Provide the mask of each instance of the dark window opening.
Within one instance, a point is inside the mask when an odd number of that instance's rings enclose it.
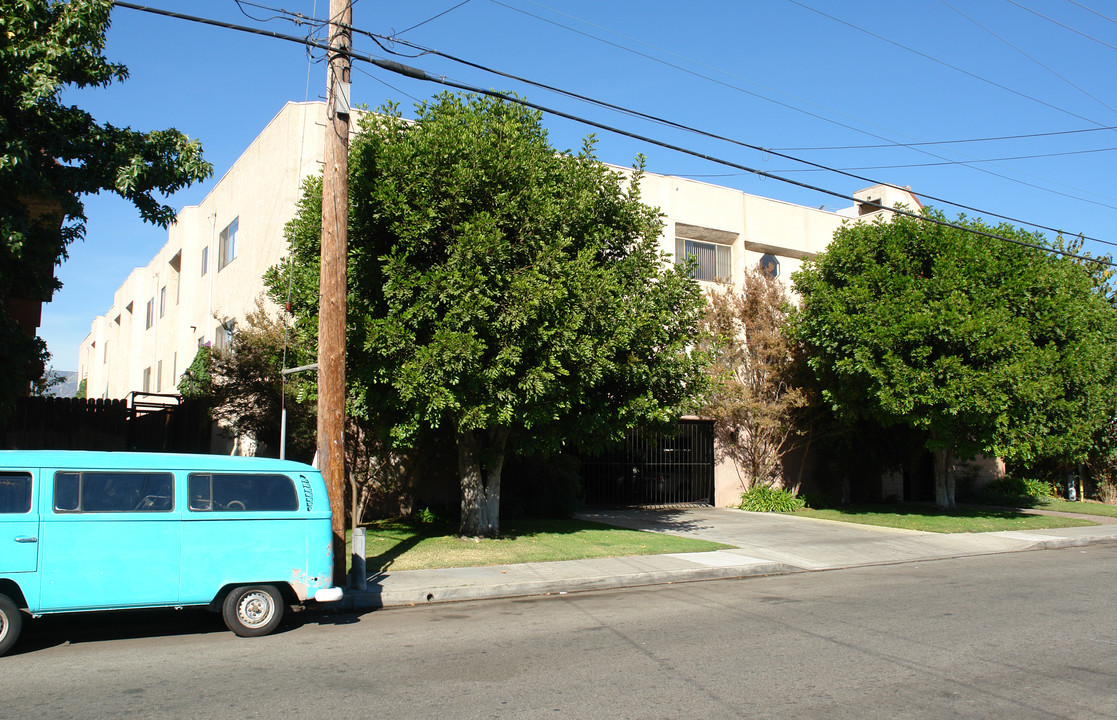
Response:
[[[89,472],[61,471],[54,475],[54,508],[56,512],[168,512],[173,510],[173,476],[169,473]]]
[[[31,505],[32,479],[30,473],[8,473],[0,473],[0,514],[21,514],[30,512]]]
[[[293,481],[285,475],[193,473],[189,477],[188,491],[190,498],[189,507],[191,511],[210,512],[293,511],[298,509],[298,500]]]

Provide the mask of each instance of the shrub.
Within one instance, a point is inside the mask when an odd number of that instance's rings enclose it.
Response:
[[[829,495],[824,493],[805,493],[799,496],[803,500],[805,508],[816,509],[828,509],[838,507],[841,503]]]
[[[1057,495],[1053,483],[1036,479],[1007,476],[990,482],[965,499],[972,503],[1020,507],[1030,507],[1049,503]]]
[[[414,521],[420,524],[432,524],[439,521],[438,515],[428,507],[426,507],[414,514]]]
[[[775,488],[764,485],[755,485],[743,494],[739,509],[756,512],[792,512],[802,509],[805,505],[804,500],[788,490]]]

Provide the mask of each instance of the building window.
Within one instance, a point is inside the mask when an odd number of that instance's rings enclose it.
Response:
[[[163,318],[165,314],[166,304],[166,294],[167,289],[166,286],[163,286],[160,291],[159,302],[159,317]]]
[[[779,260],[774,254],[766,253],[761,258],[759,262],[759,269],[763,274],[772,279],[778,278],[780,273],[780,265]]]
[[[147,393],[151,392],[151,368],[149,367],[143,370],[142,392]]]
[[[153,326],[154,322],[154,298],[151,298],[147,304],[146,311],[146,320],[145,329],[149,329]]]
[[[157,362],[156,370],[155,385],[155,392],[161,392],[162,368],[163,363],[161,360]]]
[[[226,266],[236,257],[236,244],[239,218],[234,220],[220,233],[219,244],[219,271]]]
[[[732,276],[732,247],[727,245],[680,238],[676,239],[676,256],[678,262],[683,262],[685,258],[694,257],[697,261],[697,266],[692,273],[693,278],[704,281],[729,280]]]
[[[201,261],[201,276],[205,276],[208,271],[208,246],[202,248]]]
[[[217,326],[215,330],[215,340],[214,345],[216,350],[221,351],[225,351],[229,349],[231,345],[235,328],[235,320],[230,320]]]

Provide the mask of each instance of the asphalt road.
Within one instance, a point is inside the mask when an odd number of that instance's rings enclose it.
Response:
[[[1117,712],[1117,546],[1088,547],[752,579],[695,583],[616,591],[384,610],[364,614],[300,615],[271,637],[249,640],[235,637],[205,611],[125,613],[46,618],[33,624],[14,654],[0,659],[0,718],[400,718],[866,718],[1114,718]]]

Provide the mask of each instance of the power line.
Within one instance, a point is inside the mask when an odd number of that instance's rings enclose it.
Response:
[[[1117,50],[1117,46],[1111,44],[1100,39],[1078,30],[1039,12],[1025,6],[1014,0],[1005,0],[1015,6],[1044,20],[1071,32],[1101,45],[1112,50]]]
[[[798,0],[786,0],[790,3],[898,48],[919,56],[925,59],[992,86],[1057,111],[1101,127],[1104,124],[1067,109],[1017,90],[967,70],[883,36],[810,6]]]
[[[407,97],[418,104],[422,100],[374,75],[363,68],[357,67],[351,68],[357,71],[376,82],[386,87],[399,94]]]
[[[843,168],[843,170],[868,170],[895,169],[965,165],[973,163],[1000,162],[1071,156],[1117,151],[1117,147],[1108,147],[1071,151],[1033,154],[980,159],[923,163],[914,163]],[[808,170],[790,170],[786,172],[810,171]]]
[[[636,50],[513,6],[499,0],[489,0],[494,4],[637,56],[772,104],[854,132],[883,140],[888,139],[883,136],[795,106],[695,71],[685,67]],[[793,95],[788,94],[673,51],[650,44],[531,0],[525,0],[529,3],[583,23],[595,28],[640,44],[655,50],[766,90],[850,119],[891,132],[895,131]],[[929,153],[925,153],[934,157],[939,157]]]
[[[320,27],[324,27],[327,23],[323,21],[295,12],[263,5],[246,0],[233,0],[243,15],[257,22],[267,22],[278,19],[283,19],[292,22],[297,26],[303,24],[313,24]],[[266,18],[259,18],[252,15],[245,10],[244,6],[252,7],[273,12],[279,14]]]
[[[248,33],[344,53],[351,59],[369,63],[384,70],[422,81],[435,83],[463,91],[500,99],[666,149],[822,194],[930,223],[963,231],[968,233],[1088,262],[1117,267],[1117,263],[1110,260],[1072,253],[967,227],[956,223],[915,213],[898,207],[889,208],[879,203],[860,199],[850,195],[777,175],[769,172],[679,146],[526,100],[510,94],[430,75],[424,70],[393,61],[360,54],[352,50],[337,50],[318,42],[295,36],[124,2],[116,1],[114,5],[135,10]],[[1036,227],[1043,227],[1037,224],[1024,223]]]
[[[411,26],[406,29],[393,34],[402,35],[443,16],[473,1],[471,0],[462,0],[462,1],[447,9],[433,16]]]
[[[1112,18],[1090,8],[1076,0],[1069,0],[1067,1],[1095,15],[1112,23],[1117,24],[1117,19]]]
[[[491,68],[404,40],[397,40],[397,42],[432,55],[444,58],[476,69],[537,87],[585,102],[677,129],[769,154],[806,165],[817,170],[832,172],[873,185],[882,185],[903,191],[905,188],[823,164],[810,161],[777,151],[702,130],[562,89]],[[922,197],[958,208],[1060,234],[1066,234],[1064,230],[990,211],[921,192]],[[1013,181],[1083,202],[1114,209],[1114,206],[1040,187],[1018,180]],[[380,44],[379,39],[388,39],[366,31],[356,30],[372,38],[385,52],[394,52]],[[1086,239],[1106,245],[1117,246],[1117,242],[1108,241],[1082,235]],[[1001,177],[998,173],[990,173],[996,176]],[[950,164],[957,164],[952,161],[946,161]]]
[[[1117,126],[1105,126],[1105,127],[1045,132],[963,139],[904,143],[874,144],[862,145],[783,147],[775,149],[783,151],[820,151],[870,149],[889,149],[899,147],[945,145],[988,142],[1037,138],[1100,132],[1117,130]]]
[[[773,104],[846,129],[883,140],[888,139],[883,136],[803,109],[694,71],[679,65],[604,39],[519,8],[514,7],[500,0],[489,0],[494,4],[663,65]],[[787,94],[664,48],[650,44],[550,7],[534,0],[523,0],[529,3],[601,30],[717,72],[782,95]],[[1078,197],[1014,177],[974,164],[963,165],[968,169],[1031,188],[1074,199]],[[921,149],[922,143],[901,143],[894,145],[909,148],[938,160],[949,161],[948,157]],[[797,101],[809,104],[875,127],[881,126],[788,94]],[[1010,170],[1015,173],[1083,192],[1090,191],[1030,175],[1019,170]],[[354,30],[361,33],[372,36],[366,31]],[[391,53],[390,49],[380,46],[387,52]]]
[[[981,23],[946,0],[940,0],[940,2],[981,29],[1026,58],[1061,80],[1068,85],[1112,112],[1117,112],[1117,110],[1037,59]]]

